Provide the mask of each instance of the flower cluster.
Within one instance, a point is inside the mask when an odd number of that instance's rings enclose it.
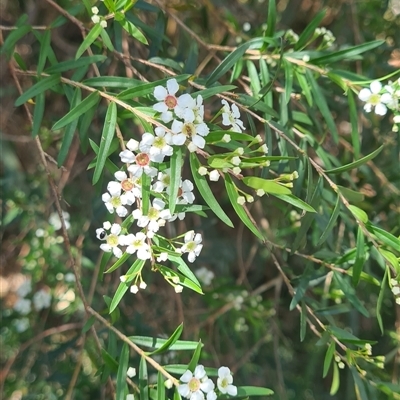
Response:
[[[93,14],[91,18],[91,19],[94,24],[98,24],[99,23],[101,27],[106,28],[107,26],[107,22],[104,18],[104,17],[99,16],[99,11],[98,7],[94,6],[91,9],[91,10]]]
[[[105,206],[110,214],[115,214],[124,221],[120,223],[104,222],[103,227],[96,230],[96,237],[103,242],[99,247],[106,252],[112,252],[115,257],[120,258],[125,254],[135,254],[139,260],[150,260],[152,267],[161,271],[166,279],[179,294],[183,288],[180,275],[157,263],[168,261],[170,256],[179,257],[186,253],[189,262],[193,263],[200,254],[203,246],[202,235],[191,230],[182,235],[172,239],[167,239],[159,235],[160,228],[177,219],[183,220],[195,201],[193,192],[194,186],[190,180],[179,177],[179,183],[175,181],[174,190],[171,186],[171,169],[169,165],[169,157],[174,156],[180,147],[185,146],[191,153],[205,148],[207,136],[210,130],[204,119],[203,97],[199,94],[194,96],[187,93],[178,95],[179,85],[176,79],[168,79],[165,86],[155,86],[153,94],[156,101],[152,107],[163,124],[155,127],[154,132],[145,132],[139,141],[131,138],[119,154],[120,160],[126,166],[114,174],[114,179],[107,184],[107,191],[101,196]],[[240,116],[239,108],[234,104],[230,105],[226,100],[222,100],[222,106],[217,116],[221,116],[221,124],[230,129],[221,139],[221,143],[229,143],[231,138],[230,132],[242,133],[245,128]],[[226,172],[230,169],[235,174],[240,174],[242,159],[245,149],[239,147],[227,155],[229,168],[222,168],[222,172]],[[141,276],[141,271],[137,271],[133,276],[121,276],[121,281],[131,284],[131,292],[136,293],[147,286]],[[220,169],[213,169],[209,172],[206,167],[200,167],[199,171],[201,175],[209,174],[210,180],[217,181],[221,175]],[[249,145],[257,144],[258,148],[254,152],[268,153],[268,148],[264,145],[259,146],[262,141],[261,136],[256,136]],[[170,207],[171,193],[179,187],[175,200],[175,207]],[[130,228],[133,224],[137,227],[136,232],[131,232]],[[248,195],[246,201],[252,201],[252,196]],[[97,15],[97,10],[91,10]]]
[[[207,376],[205,369],[203,365],[197,365],[194,372],[187,370],[180,378],[181,383],[178,388],[179,394],[183,397],[192,400],[217,400],[217,395],[214,382]],[[233,377],[229,368],[227,367],[221,367],[218,369],[217,390],[220,394],[224,395],[237,396],[237,387],[233,385]]]
[[[391,279],[390,282],[391,286],[391,290],[395,298],[396,303],[400,305],[400,281],[399,281],[395,279]]]
[[[373,81],[368,88],[361,89],[358,95],[359,99],[365,103],[364,110],[369,113],[374,109],[375,114],[382,116],[386,115],[387,111],[390,110],[394,113],[393,123],[394,121],[393,131],[398,132],[400,123],[400,107],[399,103],[400,97],[400,78],[393,82],[390,82],[384,86],[378,81]]]

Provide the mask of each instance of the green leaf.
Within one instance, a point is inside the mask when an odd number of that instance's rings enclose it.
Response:
[[[149,387],[148,378],[147,363],[145,358],[143,357],[142,356],[140,361],[139,368],[139,382],[140,400],[148,400],[149,398]]]
[[[393,253],[383,249],[384,248],[379,248],[378,250],[380,254],[384,257],[387,262],[389,262],[396,271],[397,274],[400,274],[399,262],[399,258],[396,257]]]
[[[274,36],[276,21],[276,4],[275,0],[269,0],[268,5],[267,27],[267,28],[264,34],[265,37],[272,37]]]
[[[99,96],[98,92],[93,92],[82,101],[76,105],[72,107],[70,111],[63,117],[55,123],[51,129],[54,131],[58,130],[78,119],[82,115],[97,104],[99,100]]]
[[[164,346],[169,339],[165,339],[152,337],[136,336],[130,336],[129,339],[136,344],[142,347],[146,347],[154,349],[159,349]],[[198,347],[198,342],[192,341],[184,341],[178,340],[168,348],[171,350],[178,351],[188,351],[194,350]]]
[[[196,92],[192,94],[192,97],[197,98],[198,94],[202,96],[204,100],[223,92],[230,92],[238,88],[236,87],[238,86],[230,85],[220,85],[210,88],[201,90]]]
[[[32,29],[30,25],[25,24],[21,26],[9,33],[4,42],[0,50],[0,54],[2,54],[6,53],[8,58],[10,58],[14,50],[14,48],[17,42],[28,33],[29,33]]]
[[[41,93],[51,88],[60,82],[60,77],[57,75],[53,75],[42,79],[31,87],[29,89],[16,99],[15,104],[16,108],[29,100],[35,97]]]
[[[110,51],[114,51],[114,47],[112,42],[106,30],[103,28],[100,33],[101,39],[102,37],[103,42]]]
[[[381,313],[383,301],[384,299],[385,290],[387,283],[388,272],[388,268],[385,268],[385,273],[380,286],[380,290],[377,302],[376,309],[376,315],[377,319],[381,332],[382,336],[384,333],[384,329],[382,317]]]
[[[128,253],[124,253],[108,270],[103,273],[107,274],[105,273],[110,273],[114,271],[120,267],[120,266],[132,255]]]
[[[190,164],[191,170],[196,186],[204,200],[217,217],[221,219],[225,224],[233,228],[233,224],[221,207],[212,192],[209,186],[205,177],[200,175],[198,172],[199,166],[200,168],[200,163],[197,157],[194,153],[190,153]]]
[[[107,111],[100,144],[99,148],[99,152],[97,157],[97,161],[92,181],[93,185],[98,182],[102,173],[107,157],[110,146],[115,133],[115,129],[117,121],[117,107],[114,102],[110,102]]]
[[[120,168],[115,165],[112,161],[107,158],[106,161],[105,166],[109,172],[110,171],[113,174],[118,171],[119,171]],[[99,151],[99,148],[96,143],[95,143],[90,139],[89,138],[89,143],[96,155],[98,155]],[[97,156],[96,156],[94,160],[91,162],[87,168],[88,170],[95,167],[95,166],[97,162]],[[111,145],[109,152],[108,153],[109,156],[112,152],[113,154],[113,149]]]
[[[259,387],[247,386],[242,386],[237,388],[237,396],[234,397],[237,398],[250,397],[261,396],[269,396],[274,394],[274,393],[271,389]]]
[[[120,282],[120,283],[115,293],[110,306],[109,313],[111,314],[115,309],[118,305],[124,295],[129,288],[129,284],[131,280],[129,280],[125,282]],[[125,275],[127,276],[131,275],[133,280],[133,278],[135,273],[138,273],[143,267],[145,263],[145,261],[143,260],[137,259],[127,272]]]
[[[293,297],[289,307],[290,311],[294,310],[298,304],[303,298],[306,293],[310,280],[309,270],[306,270],[306,271],[302,276],[300,279],[299,284],[295,287],[294,291],[295,293]]]
[[[327,375],[335,352],[335,342],[333,341],[332,340],[329,346],[325,355],[324,362],[323,373],[323,377],[324,379]]]
[[[148,42],[146,38],[140,30],[131,22],[123,17],[124,19],[117,21],[122,27],[123,29],[129,33],[129,35],[146,45],[148,44]]]
[[[109,369],[114,372],[118,372],[118,365],[119,365],[115,359],[105,350],[102,347],[101,352],[101,354],[104,361],[104,362]]]
[[[308,204],[294,195],[293,194],[287,195],[283,195],[271,193],[271,194],[280,199],[292,205],[305,211],[316,213],[316,210]]]
[[[82,55],[91,45],[98,37],[100,34],[103,28],[99,24],[95,24],[89,32],[79,47],[76,54],[75,59],[76,60],[78,60]]]
[[[335,51],[331,53],[324,56],[312,59],[311,58],[311,63],[320,65],[323,64],[331,64],[345,59],[347,60],[354,59],[354,57],[358,55],[371,50],[381,45],[386,42],[383,40],[376,40],[374,41],[365,43],[344,49],[344,50]]]
[[[27,66],[24,60],[23,59],[18,53],[14,52],[13,55],[14,59],[18,65],[23,71],[27,71]]]
[[[129,358],[129,348],[126,342],[125,344],[124,342],[119,359],[119,362],[116,383],[116,400],[126,400],[127,389],[126,376],[128,368]]]
[[[158,354],[168,350],[175,344],[180,337],[182,333],[183,329],[183,323],[181,323],[170,337],[162,346],[150,353],[148,354],[151,355]]]
[[[368,215],[361,209],[355,206],[351,205],[349,205],[348,208],[355,218],[364,223],[364,224],[368,222]]]
[[[254,189],[261,189],[265,191],[265,193],[275,194],[280,195],[291,195],[290,189],[274,181],[261,178],[257,177],[246,177],[242,179],[242,180],[246,185]]]
[[[353,93],[350,89],[347,92],[349,111],[350,120],[351,124],[351,137],[354,153],[355,159],[358,159],[360,155],[360,136],[358,126],[358,117],[356,105]]]
[[[246,226],[261,240],[264,242],[265,238],[259,230],[254,224],[247,214],[242,205],[238,204],[237,200],[239,196],[236,188],[229,174],[225,174],[225,185],[228,196],[235,211],[244,224]]]
[[[39,37],[40,45],[41,43],[39,58],[37,68],[37,74],[40,75],[42,74],[48,55],[49,51],[49,49],[51,49],[51,30],[47,30],[43,33],[43,37]]]
[[[337,196],[337,198],[335,206],[327,225],[320,238],[316,246],[317,247],[321,246],[325,241],[330,233],[334,227],[336,223],[336,221],[339,215],[341,206],[341,201],[339,196]]]
[[[316,28],[317,28],[324,18],[326,13],[326,12],[325,8],[323,10],[319,12],[307,26],[303,31],[299,37],[299,39],[295,45],[294,46],[294,50],[299,50],[306,46],[307,43],[314,33]]]
[[[166,389],[164,383],[164,378],[161,372],[159,371],[158,370],[157,379],[157,400],[165,400],[166,398]]]
[[[107,59],[107,57],[103,55],[93,55],[95,56],[82,57],[77,60],[69,60],[61,62],[46,69],[45,72],[50,74],[63,72],[79,68],[92,64],[103,61]]]
[[[387,246],[392,247],[395,251],[399,251],[400,247],[400,239],[396,237],[390,233],[369,223],[366,226],[367,230],[374,235]]]
[[[210,75],[207,80],[205,86],[210,86],[214,83],[227,72],[231,69],[238,60],[241,59],[244,54],[249,48],[253,42],[251,40],[239,46],[224,59]]]
[[[307,321],[307,310],[305,300],[301,301],[300,323],[300,341],[303,342],[305,338],[306,333]]]
[[[330,391],[330,395],[332,396],[336,394],[340,386],[340,377],[338,365],[335,361],[333,364],[333,374],[331,387]]]
[[[72,142],[78,123],[79,117],[71,121],[66,127],[60,150],[57,159],[57,163],[58,167],[61,167],[65,160],[69,151]],[[71,109],[76,108],[81,102],[81,92],[80,88],[76,88],[71,103]]]
[[[99,87],[120,88],[131,88],[135,85],[138,85],[142,83],[142,81],[131,78],[111,76],[100,76],[98,77],[94,77],[84,80],[82,83],[88,86],[93,87]]]
[[[360,226],[358,226],[357,238],[356,247],[356,259],[354,264],[353,265],[352,270],[353,268],[352,281],[353,285],[355,288],[358,284],[361,274],[365,261],[364,237],[364,236],[363,232]]]
[[[203,346],[201,342],[199,342],[193,355],[190,362],[189,363],[187,369],[191,371],[192,372],[194,372],[195,369],[198,364],[200,358],[201,352]]]
[[[362,193],[358,192],[352,190],[339,185],[337,185],[337,187],[340,193],[350,202],[359,203],[363,201],[365,196]]]
[[[371,398],[367,395],[366,388],[366,387],[363,380],[360,375],[360,371],[353,366],[349,366],[349,368],[353,376],[354,381],[355,385],[355,389],[357,393],[357,398],[360,400],[368,400]]]
[[[95,316],[91,316],[85,323],[82,329],[82,334],[83,334],[89,331],[89,330],[94,324],[96,320]]]
[[[170,183],[169,206],[169,210],[172,216],[174,214],[175,210],[176,203],[178,196],[179,187],[181,182],[182,171],[183,161],[182,146],[173,146],[173,153],[170,159],[170,166],[171,170],[170,177]]]
[[[338,144],[339,140],[339,136],[336,125],[328,106],[324,96],[314,77],[312,72],[307,69],[306,71],[307,77],[311,87],[316,104],[325,120],[327,126],[335,144]]]
[[[193,273],[189,267],[184,261],[181,256],[175,256],[171,254],[169,254],[168,259],[178,265],[178,270],[185,276],[195,283],[200,287],[201,286],[197,278]]]
[[[150,207],[150,193],[151,181],[151,177],[146,174],[142,174],[141,181],[142,201],[142,211],[143,215],[147,215]]]
[[[302,72],[300,72],[297,68],[293,71],[295,71],[295,75],[298,82],[301,88],[309,106],[312,107],[313,103],[313,101],[310,88],[306,79]]]
[[[32,136],[32,137],[36,137],[39,133],[41,128],[42,121],[44,113],[45,105],[45,94],[43,91],[42,93],[38,94],[35,99],[35,106],[33,115]]]
[[[283,64],[285,73],[285,97],[287,105],[290,102],[292,93],[293,93],[293,77],[294,73],[293,72],[293,68],[292,64],[285,59],[282,60]]]
[[[361,165],[362,165],[376,157],[382,150],[384,146],[384,144],[377,149],[368,155],[356,161],[346,165],[340,167],[325,171],[326,173],[331,174],[335,174],[344,172],[355,168]]]

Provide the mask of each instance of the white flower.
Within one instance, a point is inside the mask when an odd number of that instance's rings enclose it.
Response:
[[[262,189],[258,189],[256,192],[256,193],[259,197],[263,197],[261,196],[265,195],[265,191]]]
[[[389,85],[385,85],[384,90],[386,90],[387,91],[383,93],[381,97],[381,102],[385,104],[389,109],[395,110],[399,108],[399,93],[395,91],[394,87]]]
[[[241,168],[239,167],[234,167],[233,169],[232,167],[232,172],[237,175],[241,173]]]
[[[203,266],[204,267],[202,267],[198,269],[194,272],[196,276],[205,286],[209,286],[214,278],[215,277],[214,273]]]
[[[180,395],[191,400],[204,400],[204,395],[214,390],[214,384],[211,379],[208,378],[203,365],[197,365],[193,374],[189,369],[181,376],[180,381],[184,382],[178,386],[178,391]]]
[[[147,288],[147,284],[143,281],[141,281],[139,285],[139,288],[144,290],[145,289]]]
[[[118,259],[123,255],[122,250],[118,246],[124,245],[124,236],[120,235],[121,231],[121,226],[118,224],[103,223],[103,228],[96,229],[96,235],[98,239],[107,241],[104,243],[99,246],[103,251],[108,252],[112,252]],[[106,234],[106,230],[110,230],[110,234]]]
[[[122,282],[126,282],[128,278],[126,275],[121,275],[120,278],[121,283]]]
[[[100,26],[104,28],[108,27],[107,26],[107,21],[103,19],[100,23]]]
[[[139,178],[133,179],[128,177],[124,171],[117,171],[114,175],[117,181],[112,181],[108,183],[107,189],[110,193],[112,195],[121,191],[125,192],[128,206],[134,203],[136,198],[141,198],[141,190],[139,180]]]
[[[183,145],[187,140],[191,140],[193,144],[199,148],[203,149],[205,145],[205,141],[204,136],[207,136],[209,132],[209,128],[207,126],[204,122],[199,123],[195,123],[193,116],[189,116],[182,122],[175,119],[172,123],[171,130],[174,135],[172,137],[172,143],[175,145]]]
[[[387,111],[387,107],[382,103],[381,98],[380,92],[382,88],[382,84],[378,81],[375,81],[370,84],[370,89],[364,88],[360,91],[358,96],[360,100],[361,100],[367,103],[364,106],[364,110],[371,113],[372,107],[375,107],[375,113],[378,115],[385,115]]]
[[[154,90],[154,97],[160,102],[153,105],[153,109],[161,113],[161,119],[164,123],[168,123],[173,119],[173,115],[171,111],[177,106],[178,100],[175,94],[179,90],[179,86],[176,79],[171,79],[166,82],[167,89],[162,86],[156,86]]]
[[[95,6],[91,8],[92,13],[96,15],[100,12],[99,11],[98,7]]]
[[[171,217],[169,210],[164,210],[165,206],[165,202],[161,199],[155,198],[153,201],[152,205],[149,209],[147,215],[142,215],[142,210],[137,209],[132,212],[133,217],[137,220],[137,225],[140,227],[148,227],[149,232],[146,236],[151,237],[155,234],[153,233],[158,231],[160,226],[165,226],[165,221],[170,219]]]
[[[183,287],[181,285],[178,285],[174,286],[174,289],[176,293],[181,293],[183,291]]]
[[[65,274],[64,278],[65,282],[69,283],[77,281],[76,280],[74,273],[68,273],[66,274]]]
[[[153,184],[152,189],[154,191],[158,193],[160,193],[164,191],[164,189],[169,187],[171,178],[170,175],[170,169],[168,168],[163,171],[158,173],[157,177],[157,181]]]
[[[127,142],[126,146],[128,150],[125,150],[119,153],[120,158],[122,163],[127,163],[129,164],[134,162],[135,160],[135,156],[133,152],[138,150],[139,148],[139,142],[133,139],[131,139]]]
[[[222,142],[229,143],[231,140],[231,136],[228,134],[224,134],[224,136],[222,138]]]
[[[155,130],[155,136],[150,133],[144,133],[141,141],[139,147],[140,151],[150,154],[150,160],[159,163],[163,162],[165,156],[171,156],[173,153],[173,148],[170,146],[171,142],[171,134],[166,132],[162,127],[156,127]]]
[[[135,400],[135,398],[134,394],[128,394],[127,393],[126,398],[125,400]],[[100,0],[103,1],[105,0]]]
[[[199,175],[203,176],[207,175],[207,168],[203,167],[205,166],[200,166],[202,167],[199,167],[198,171]]]
[[[192,230],[186,233],[184,237],[185,243],[180,250],[183,253],[188,253],[188,261],[190,262],[194,262],[196,258],[197,257],[198,257],[202,249],[203,245],[201,244],[202,240],[202,238],[201,234],[197,234]]]
[[[137,257],[142,260],[150,259],[151,255],[150,252],[150,248],[149,244],[144,241],[148,238],[143,232],[139,232],[135,235],[131,234],[126,235],[123,240],[125,247],[127,245],[126,252],[130,254],[137,252]]]
[[[43,289],[40,290],[34,294],[33,299],[34,308],[38,311],[42,310],[42,309],[50,307],[51,299],[51,294],[47,291]]]
[[[138,293],[139,289],[137,285],[135,284],[136,285],[132,285],[130,288],[130,292],[134,294]]]
[[[197,96],[196,100],[192,98],[191,94],[183,94],[178,98],[176,107],[174,110],[175,114],[180,118],[186,120],[190,120],[199,123],[203,122],[204,116],[204,112],[203,99],[201,95]]]
[[[181,179],[179,187],[178,192],[177,204],[191,204],[195,201],[195,197],[193,193],[194,188],[193,183],[189,180],[187,179],[183,181]],[[168,187],[165,192],[169,195],[170,193],[170,188]]]
[[[400,286],[395,286],[391,289],[392,291],[392,293],[396,296],[400,294]]]
[[[22,315],[26,315],[30,313],[31,309],[31,300],[22,298],[19,298],[16,302],[13,307],[14,310]]]
[[[168,253],[164,252],[162,252],[157,258],[157,262],[164,262],[168,260]]]
[[[247,202],[251,203],[254,202],[254,197],[250,195],[248,195],[247,198]]]
[[[119,217],[125,217],[128,213],[127,208],[123,206],[129,203],[129,199],[125,193],[121,195],[119,190],[118,192],[114,191],[113,195],[110,195],[110,193],[104,193],[102,196],[102,200],[107,208],[107,209],[111,214],[115,211]],[[114,182],[109,182],[112,183]]]
[[[232,376],[229,368],[227,367],[221,367],[218,369],[218,373],[217,386],[218,388],[222,394],[228,394],[231,396],[236,396],[237,394],[237,387],[233,385],[232,386],[233,381],[233,377]]]
[[[26,279],[18,288],[16,291],[16,293],[18,296],[23,298],[24,297],[31,292],[32,288],[31,283],[31,279]]]
[[[127,371],[127,376],[130,378],[134,378],[132,377],[136,376],[136,369],[132,367],[129,367]]]
[[[233,165],[238,166],[240,165],[241,161],[240,157],[238,156],[234,156],[233,158],[232,156],[231,162]]]
[[[239,196],[237,199],[237,203],[240,205],[244,205],[246,200],[244,196]]]
[[[210,181],[218,181],[220,177],[219,171],[218,170],[214,170],[209,173],[209,177]]]
[[[393,122],[396,124],[400,124],[400,115],[395,115],[393,119]]]
[[[222,124],[225,126],[232,126],[232,130],[236,132],[241,132],[245,130],[243,123],[240,118],[240,113],[239,109],[236,104],[232,104],[232,110],[230,107],[227,101],[225,100],[220,101],[223,105],[222,120]]]
[[[50,214],[49,221],[50,225],[52,225],[55,231],[61,229],[62,226],[60,218],[57,212],[54,212]],[[62,215],[64,220],[65,226],[65,228],[68,230],[70,228],[70,224],[69,219],[70,221],[70,215],[68,212],[62,211]]]
[[[13,321],[13,325],[14,325],[17,332],[20,333],[24,332],[25,331],[29,328],[30,324],[29,319],[25,317],[20,319],[16,319]]]
[[[146,152],[142,152],[138,154],[135,157],[134,163],[133,163],[128,167],[128,171],[133,175],[138,178],[142,176],[143,173],[151,177],[153,177],[157,175],[157,169],[151,166],[150,167],[151,158],[150,154]]]
[[[267,146],[268,145],[264,144],[258,148],[258,151],[263,152],[263,153],[268,154],[268,150],[269,151]]]
[[[93,15],[91,18],[92,22],[95,24],[99,23],[100,21],[100,17],[97,15]]]

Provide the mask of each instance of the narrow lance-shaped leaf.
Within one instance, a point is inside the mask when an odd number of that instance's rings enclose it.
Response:
[[[127,31],[132,37],[136,39],[142,43],[147,45],[148,43],[147,39],[146,38],[143,34],[133,23],[126,19],[125,20],[125,16],[123,16],[123,19],[118,19],[116,18],[117,22],[121,25],[123,29]],[[121,13],[115,13],[117,18],[117,14],[123,14]]]
[[[336,394],[340,386],[340,377],[338,365],[335,361],[333,364],[333,374],[331,387],[330,391],[330,395],[332,396]]]
[[[45,93],[43,92],[36,96],[35,101],[35,106],[33,115],[32,136],[32,137],[36,137],[38,134],[40,130],[44,113],[45,105]]]
[[[322,21],[325,16],[326,12],[325,8],[324,10],[320,11],[307,26],[303,31],[299,37],[299,39],[295,45],[294,48],[296,50],[302,49],[307,43],[310,39],[314,33],[316,28],[317,28]]]
[[[281,195],[290,195],[291,193],[290,189],[274,181],[256,177],[245,177],[242,181],[248,186],[255,189],[262,189],[266,193],[276,194]]]
[[[268,388],[257,387],[249,386],[242,386],[237,388],[237,395],[236,397],[244,398],[260,396],[269,396],[275,394],[273,393],[275,392]]]
[[[150,355],[158,354],[168,350],[177,342],[181,335],[183,331],[183,323],[181,323],[167,341],[159,348],[149,354]]]
[[[95,63],[103,61],[107,59],[107,57],[103,55],[93,55],[95,56],[82,57],[77,60],[69,60],[61,62],[46,69],[45,72],[51,74],[55,73],[59,73],[75,69]]]
[[[31,26],[26,24],[21,26],[9,33],[1,48],[0,53],[1,54],[2,54],[6,53],[8,57],[10,57],[18,40],[19,40],[31,31]]]
[[[259,239],[263,241],[265,240],[262,234],[254,224],[247,214],[242,205],[238,204],[238,198],[239,196],[236,188],[229,174],[225,174],[225,185],[228,196],[235,211],[244,224],[248,227],[248,229],[254,233]]]
[[[353,286],[357,286],[358,283],[360,278],[361,274],[365,261],[364,237],[364,236],[363,232],[360,226],[358,226],[358,228],[356,246],[357,251],[356,252],[356,259],[354,264],[353,265],[353,269],[352,280]]]
[[[43,34],[43,36],[39,39],[41,44],[40,49],[39,58],[37,68],[37,74],[40,75],[43,71],[48,55],[49,49],[51,45],[51,30],[46,30]]]
[[[323,374],[323,378],[325,378],[327,376],[333,357],[335,350],[335,342],[333,341],[332,340],[327,350],[324,361]]]
[[[354,98],[353,92],[349,89],[347,93],[349,109],[349,113],[351,125],[351,136],[354,153],[354,158],[358,159],[360,155],[360,135],[358,131],[358,119],[356,105]]]
[[[305,300],[301,301],[301,305],[300,322],[300,341],[303,342],[305,338],[306,333],[307,321],[307,309],[305,301],[303,301]]]
[[[203,346],[201,342],[199,342],[194,353],[190,362],[189,361],[188,370],[191,370],[189,371],[194,372],[195,369],[198,364],[200,357],[201,351]]]
[[[387,283],[387,279],[388,275],[390,276],[388,273],[388,267],[387,269],[386,267],[384,276],[382,280],[379,294],[376,309],[376,315],[377,319],[381,332],[382,336],[384,334],[384,330],[382,317],[381,313],[385,290]]]
[[[15,106],[18,107],[39,94],[51,88],[60,82],[60,78],[59,75],[52,75],[42,79],[31,87],[15,100]]]
[[[126,375],[128,367],[129,361],[129,348],[127,343],[124,343],[121,352],[119,360],[119,364],[118,368],[116,384],[116,400],[126,400],[127,390]]]
[[[178,197],[178,193],[181,180],[181,175],[183,162],[182,147],[180,146],[174,146],[174,150],[172,155],[170,159],[171,173],[170,191],[169,198],[169,210],[172,215],[175,211],[176,202]]]
[[[190,165],[193,178],[198,189],[200,193],[204,200],[217,217],[221,219],[224,223],[233,228],[233,224],[232,222],[223,210],[213,194],[207,182],[205,177],[200,175],[198,171],[200,164],[195,154],[191,152],[190,157]]]
[[[275,0],[269,0],[268,5],[267,30],[266,28],[266,30],[264,36],[269,37],[273,37],[275,31],[276,19],[276,4]]]
[[[78,123],[79,117],[77,117],[69,123],[66,127],[60,150],[57,159],[58,168],[63,164],[66,158],[74,136],[76,129]],[[81,104],[81,92],[80,88],[76,88],[75,91],[74,96],[71,103],[71,107],[73,108],[77,107],[80,102]]]
[[[337,218],[338,218],[341,206],[341,201],[339,196],[337,196],[337,198],[335,206],[328,223],[319,240],[317,244],[318,248],[327,238],[334,226],[335,226]]]
[[[339,140],[339,135],[336,126],[335,122],[330,111],[324,96],[313,75],[311,71],[307,70],[306,72],[308,80],[310,83],[312,90],[313,96],[315,100],[316,104],[320,111],[326,123],[330,133],[335,143],[338,144]]]
[[[75,59],[76,60],[78,60],[82,55],[91,45],[98,37],[100,34],[103,28],[99,24],[95,24],[89,32],[79,47],[76,54]]]
[[[67,125],[76,120],[90,109],[95,105],[96,105],[99,99],[99,95],[98,92],[93,92],[82,101],[76,105],[72,107],[70,111],[53,125],[52,130],[55,131],[60,129]]]
[[[105,164],[107,157],[108,151],[115,133],[115,129],[117,120],[117,107],[115,103],[111,102],[108,107],[104,125],[101,139],[99,152],[97,157],[97,161],[93,177],[93,185],[97,183],[99,180]]]
[[[159,371],[157,375],[157,400],[165,400],[166,398],[166,389],[164,383],[164,379],[162,373]]]
[[[140,399],[143,400],[148,400],[149,398],[149,388],[148,377],[147,364],[146,360],[143,356],[140,361],[139,368],[139,383]]]
[[[294,195],[292,194],[288,195],[284,195],[272,193],[270,193],[281,200],[293,205],[294,206],[308,212],[316,213],[316,210],[311,206],[305,202]]]
[[[377,149],[368,155],[356,161],[346,165],[336,168],[325,171],[326,173],[333,174],[341,173],[358,167],[358,166],[362,165],[376,157],[382,150],[384,146],[384,144]]]

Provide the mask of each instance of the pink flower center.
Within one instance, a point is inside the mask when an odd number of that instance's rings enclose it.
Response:
[[[164,101],[167,106],[169,109],[173,109],[175,108],[177,104],[177,100],[175,96],[171,95],[167,95]]]
[[[149,154],[143,153],[139,153],[136,157],[136,163],[140,166],[145,166],[149,165],[150,159],[148,155]]]
[[[121,186],[124,191],[130,191],[132,190],[134,186],[133,182],[129,179],[126,179],[121,182]]]

